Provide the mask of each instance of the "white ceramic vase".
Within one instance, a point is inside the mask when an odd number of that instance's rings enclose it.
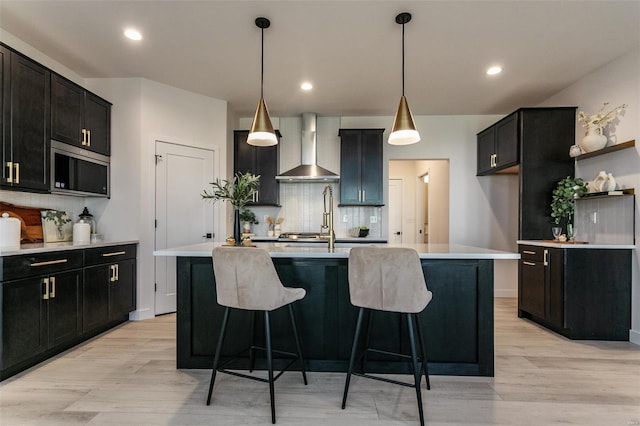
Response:
[[[607,143],[607,137],[602,134],[602,128],[594,125],[588,125],[587,131],[580,144],[581,148],[586,152],[592,152],[601,149],[605,147]]]

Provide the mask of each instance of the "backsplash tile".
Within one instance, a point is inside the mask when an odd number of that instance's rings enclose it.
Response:
[[[45,209],[65,210],[74,223],[85,206],[85,199],[82,197],[78,197],[59,195],[9,191],[5,190],[0,190],[0,200],[12,204],[30,207],[37,207]],[[100,219],[96,217],[96,222]]]
[[[635,196],[610,196],[601,198],[585,198],[576,202],[575,225],[578,240],[596,244],[635,244],[634,218]]]
[[[320,232],[324,207],[324,200],[323,193],[326,183],[319,182],[301,183],[290,183],[280,182],[280,202],[283,207],[249,207],[256,215],[260,223],[253,226],[253,232],[259,236],[267,235],[268,225],[264,220],[264,216],[283,217],[282,232],[300,231],[305,232]],[[333,183],[334,213],[334,229],[337,237],[349,237],[351,228],[365,226],[370,228],[369,237],[380,238],[382,234],[380,225],[382,208],[378,207],[338,207],[340,197],[339,190],[339,184]],[[369,222],[372,216],[376,217],[376,223]],[[327,196],[327,209],[329,200]],[[347,221],[342,220],[346,217]]]

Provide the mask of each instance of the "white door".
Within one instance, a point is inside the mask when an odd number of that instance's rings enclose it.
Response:
[[[402,243],[402,236],[403,228],[402,230],[403,214],[402,215],[403,207],[403,183],[401,179],[389,179],[388,187],[389,201],[389,230],[388,234],[390,243]]]
[[[200,195],[214,179],[214,151],[156,141],[156,204],[155,208],[156,226],[155,250],[203,242],[213,237],[214,225],[213,203],[205,202]],[[176,257],[155,257],[155,315],[176,311]]]

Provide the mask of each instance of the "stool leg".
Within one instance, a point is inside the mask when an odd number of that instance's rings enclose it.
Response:
[[[419,341],[421,350],[422,365],[424,373],[426,380],[426,384],[427,390],[430,390],[430,381],[428,371],[428,367],[426,347],[424,339],[424,335],[422,330],[422,326],[420,320],[419,315],[415,315],[416,327]]]
[[[269,389],[270,395],[271,411],[272,423],[275,424],[276,422],[275,409],[274,392],[273,363],[272,356],[271,335],[270,318],[269,311],[264,311],[265,327],[266,354],[267,358],[268,374]]]
[[[352,347],[349,364],[343,397],[342,405],[342,409],[345,409],[349,385],[351,376],[353,369],[356,353],[358,340],[362,323],[363,314],[364,308],[360,308],[359,311],[358,316]]]
[[[210,382],[207,400],[206,404],[210,405],[212,393],[216,376],[217,368],[218,367],[221,350],[226,332],[229,316],[230,308],[226,307],[224,312],[222,324],[221,325],[219,338],[217,344],[216,350],[214,358],[212,374]]]
[[[249,368],[249,372],[253,371],[255,367],[255,354],[254,350],[256,337],[255,322],[256,324],[256,311],[252,311],[251,314],[251,322],[252,336],[251,345],[249,350],[250,364]]]
[[[304,360],[302,354],[301,347],[297,330],[297,327],[293,311],[292,304],[289,304],[288,307],[295,340],[298,356],[300,360],[304,384],[306,385],[308,384],[307,380],[305,367]]]
[[[424,419],[422,403],[421,391],[420,384],[422,372],[422,369],[418,369],[418,362],[417,357],[415,340],[413,328],[413,314],[406,314],[409,335],[414,378],[418,407],[420,423],[421,426],[424,426]]]
[[[364,368],[366,364],[368,356],[368,352],[370,341],[370,336],[372,328],[374,314],[374,310],[367,310],[367,331],[365,336],[364,353],[361,361],[360,366],[361,373],[364,373]]]

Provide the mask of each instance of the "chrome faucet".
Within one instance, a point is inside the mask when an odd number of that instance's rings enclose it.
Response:
[[[324,203],[324,210],[322,218],[322,223],[320,233],[320,238],[328,240],[328,247],[329,251],[333,251],[335,242],[334,222],[333,213],[333,193],[331,185],[326,185],[323,191]],[[329,206],[327,209],[327,194],[329,198]],[[326,234],[323,233],[324,230],[327,230]]]

